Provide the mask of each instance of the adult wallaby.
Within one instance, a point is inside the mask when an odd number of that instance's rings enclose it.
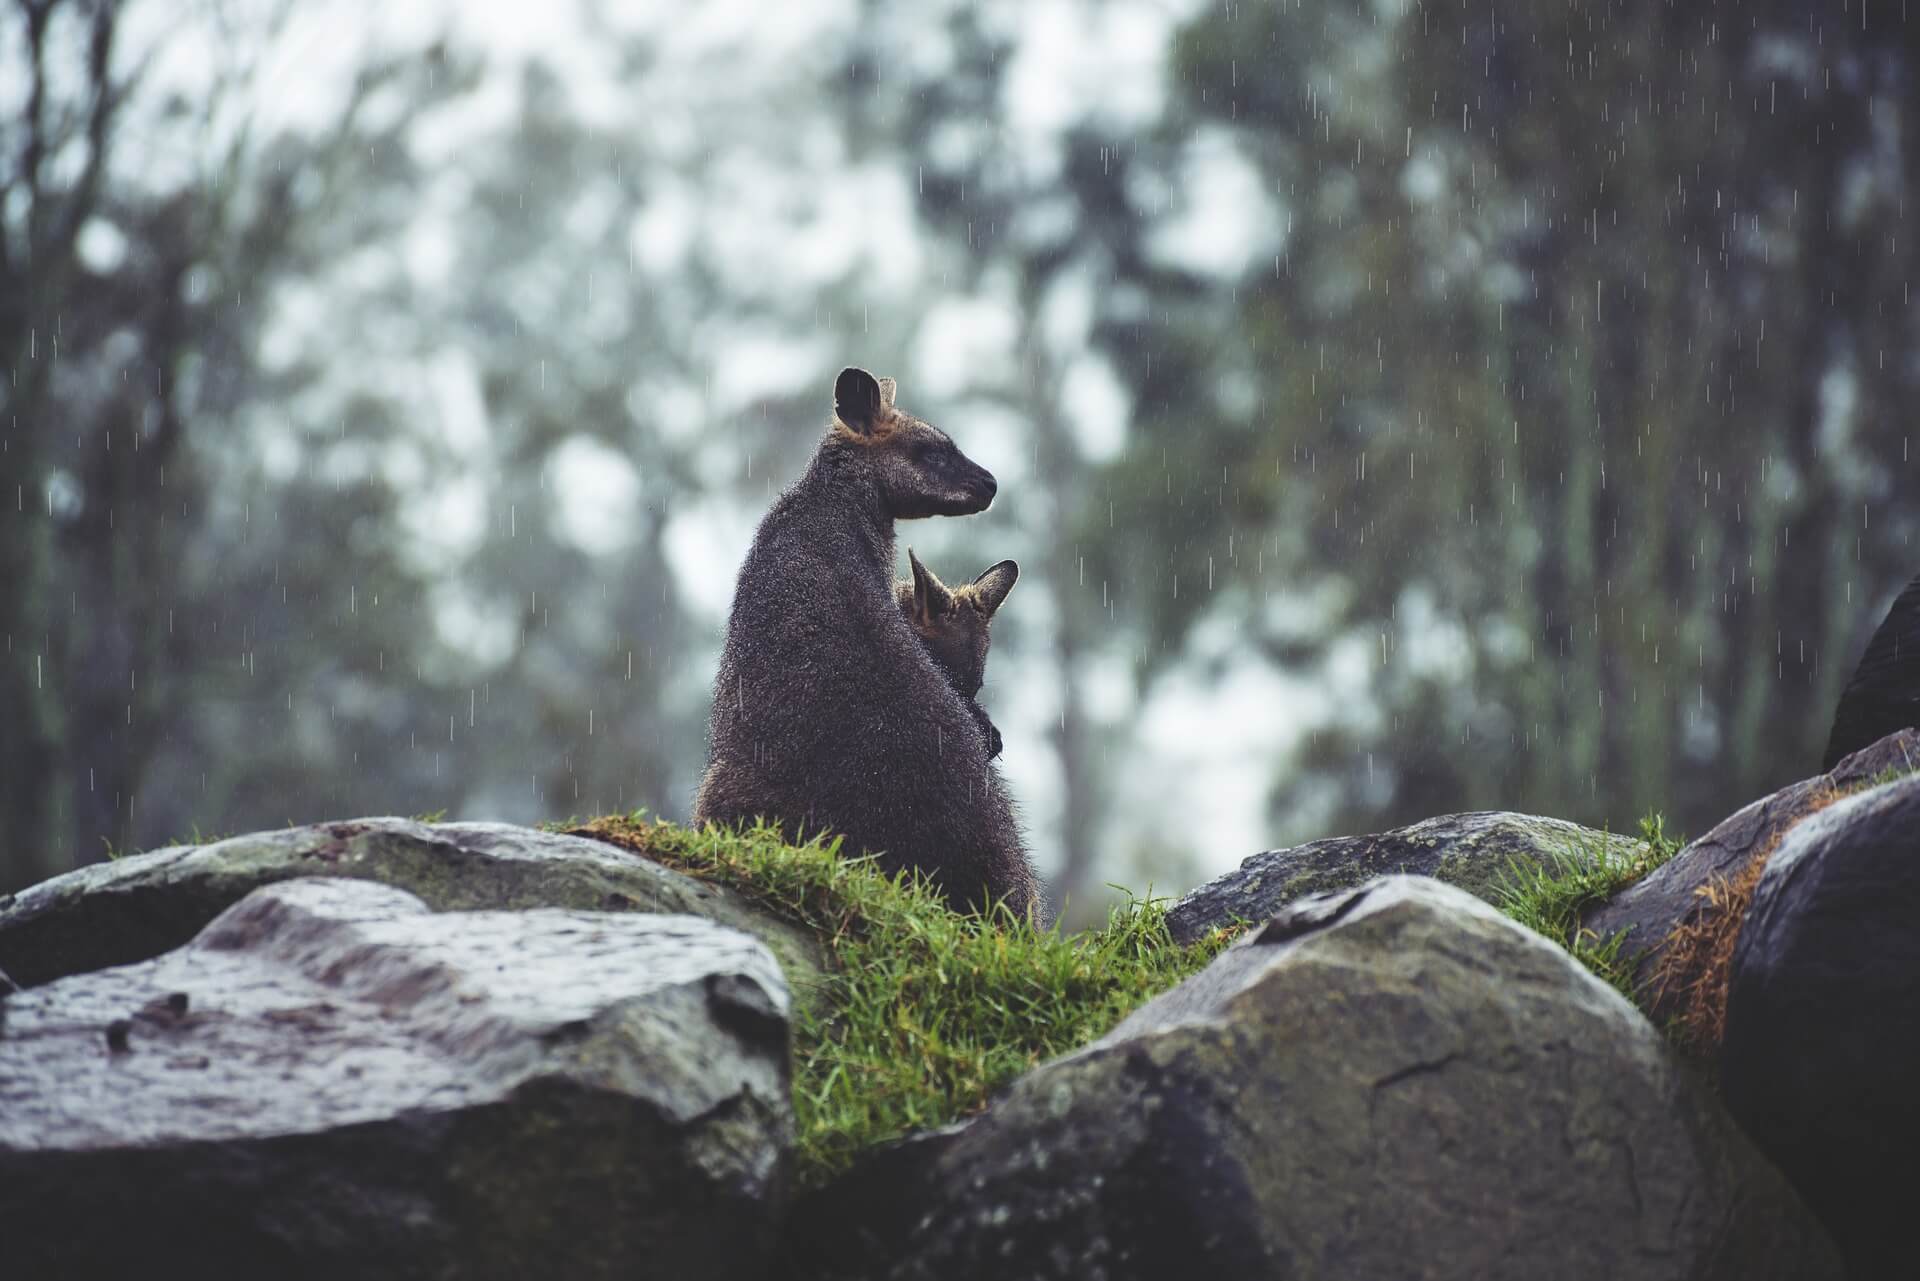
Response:
[[[693,810],[695,821],[736,822],[761,817],[780,822],[788,837],[828,830],[844,835],[846,852],[876,854],[884,871],[918,868],[956,905],[977,909],[1002,898],[1020,916],[1039,921],[1042,901],[1004,786],[987,759],[988,739],[897,608],[892,581],[895,520],[980,512],[997,491],[992,475],[964,456],[944,432],[897,409],[894,382],[848,367],[834,383],[834,418],[804,474],[779,497],[760,524],[737,581],[710,717],[709,763]]]
[[[991,619],[1018,579],[1018,565],[1010,560],[997,563],[968,584],[951,589],[922,564],[911,548],[907,549],[912,577],[895,583],[896,604],[935,663],[967,707],[987,739],[989,761],[1002,752],[1002,737],[976,698],[983,683]]]

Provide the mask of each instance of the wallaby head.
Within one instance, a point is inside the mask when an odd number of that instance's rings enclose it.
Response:
[[[975,698],[983,682],[991,619],[1018,579],[1018,565],[1010,560],[997,563],[968,584],[951,589],[921,563],[910,547],[907,552],[913,578],[896,583],[896,602],[914,632],[956,692],[966,701]]]
[[[898,409],[894,403],[896,384],[892,378],[876,378],[865,370],[849,366],[840,373],[834,387],[835,424],[825,446],[859,461],[873,481],[886,514],[895,519],[966,515],[987,509],[998,489],[992,474],[965,456],[945,432]]]

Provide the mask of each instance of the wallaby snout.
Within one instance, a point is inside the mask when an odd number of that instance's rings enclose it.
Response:
[[[940,435],[941,441],[919,450],[911,446],[880,459],[878,469],[892,515],[897,519],[970,515],[986,510],[997,492],[997,482],[990,472],[967,457],[937,429],[916,422],[915,426]]]
[[[979,513],[990,506],[997,492],[997,482],[990,472],[962,454],[957,448],[952,448],[952,459],[923,465],[921,473],[914,483],[896,490],[895,514],[900,520],[928,516],[958,516]]]
[[[979,505],[972,511],[982,511],[989,507],[997,493],[997,482],[990,472],[976,465],[978,476],[972,485],[972,492],[979,500]]]

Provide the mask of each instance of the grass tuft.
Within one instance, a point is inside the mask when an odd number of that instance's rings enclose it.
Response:
[[[840,858],[838,839],[788,845],[774,827],[687,829],[636,814],[595,820],[574,832],[612,842],[696,877],[726,884],[818,935],[833,961],[826,992],[797,1013],[793,1049],[798,1171],[802,1186],[819,1186],[870,1146],[981,1111],[995,1091],[1038,1064],[1097,1039],[1143,1001],[1205,967],[1232,937],[1224,930],[1193,946],[1177,946],[1166,932],[1164,900],[1135,898],[1111,911],[1106,927],[1070,937],[1033,931],[1001,904],[988,916],[955,914],[918,875],[886,876],[868,859]]]
[[[1869,778],[1839,789],[1836,793],[1835,799],[1849,796],[1905,778],[1920,772],[1920,766],[1909,762],[1902,765],[1888,766]]]
[[[1637,954],[1625,952],[1626,930],[1603,938],[1580,924],[1583,912],[1670,861],[1684,845],[1684,838],[1666,834],[1663,815],[1651,812],[1640,820],[1640,840],[1630,841],[1603,832],[1590,839],[1580,838],[1563,850],[1551,852],[1545,865],[1510,861],[1497,886],[1500,909],[1511,918],[1560,944],[1588,969],[1632,1000]]]

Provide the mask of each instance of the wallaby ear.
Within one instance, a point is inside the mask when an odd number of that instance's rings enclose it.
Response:
[[[947,587],[919,561],[910,547],[908,554],[913,579],[915,615],[918,620],[925,622],[942,616],[952,608],[953,598]]]
[[[888,377],[882,377],[877,380],[879,391],[880,403],[883,408],[890,408],[894,406],[897,387],[895,379]]]
[[[855,367],[846,367],[837,377],[834,388],[834,411],[839,420],[858,435],[870,435],[885,403],[880,383],[866,370]]]
[[[985,571],[974,581],[975,597],[984,613],[990,617],[1000,606],[1017,581],[1019,570],[1017,564],[1010,559],[996,564]]]

